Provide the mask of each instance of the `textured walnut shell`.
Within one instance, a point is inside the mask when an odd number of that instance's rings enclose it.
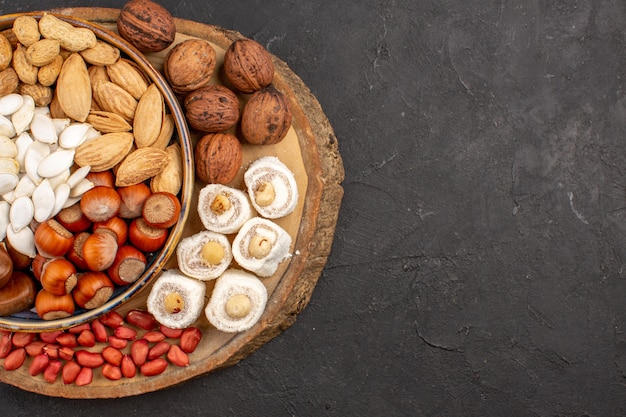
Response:
[[[170,12],[160,5],[150,0],[131,0],[125,4],[120,13],[117,23],[118,30],[121,36],[142,52],[158,52],[164,50],[173,43],[176,33],[176,29],[174,19]]]
[[[289,106],[286,97],[272,85],[254,93],[244,107],[241,116],[241,133],[243,137],[248,143],[260,145],[276,144],[284,139],[291,125],[292,118],[292,114]]]
[[[194,155],[195,168],[197,177],[202,181],[206,183],[226,184],[233,180],[237,174],[242,164],[242,149],[241,144],[237,138],[233,135],[225,133],[213,133],[204,136],[199,140],[195,148]]]
[[[180,95],[208,85],[216,65],[216,51],[209,42],[199,39],[188,39],[178,44],[169,51],[164,61],[164,74],[173,90]]]
[[[266,87],[272,83],[274,74],[274,68],[272,59],[270,54],[262,45],[255,41],[250,39],[240,39],[233,42],[225,52],[223,68],[225,78],[236,90],[246,93],[251,93],[260,89]]]
[[[239,102],[236,94],[226,87],[218,85],[212,85],[201,88],[190,93],[185,99],[184,103],[185,111],[185,115],[190,126],[195,129],[204,132],[219,132],[224,131],[235,125],[239,118]]]

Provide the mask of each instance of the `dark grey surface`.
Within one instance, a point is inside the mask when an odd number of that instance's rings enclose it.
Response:
[[[346,169],[345,194],[332,253],[310,303],[295,325],[235,367],[162,391],[124,399],[73,401],[43,397],[5,386],[0,387],[3,415],[167,416],[176,415],[295,416],[615,416],[626,415],[625,250],[625,162],[626,104],[624,97],[626,4],[622,1],[487,1],[483,0],[369,1],[250,1],[219,2],[163,1],[175,16],[235,29],[267,46],[303,79],[320,101],[337,134]],[[122,7],[123,1],[46,1],[45,7],[68,6]],[[10,2],[0,0],[0,13],[42,9],[40,1],[26,0]]]

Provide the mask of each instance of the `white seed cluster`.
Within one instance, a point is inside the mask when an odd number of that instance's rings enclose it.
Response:
[[[6,238],[17,251],[31,257],[35,256],[33,224],[41,223],[53,217],[61,210],[78,202],[83,193],[92,188],[94,184],[85,178],[91,169],[87,165],[72,172],[75,149],[86,141],[102,135],[88,123],[77,123],[68,118],[51,118],[48,107],[37,107],[31,96],[13,93],[0,98],[0,241]]]

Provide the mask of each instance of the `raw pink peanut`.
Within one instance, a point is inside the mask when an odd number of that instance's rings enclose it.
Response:
[[[10,371],[15,370],[21,367],[24,362],[26,357],[26,353],[25,348],[18,348],[11,351],[4,360],[4,366],[5,370]]]
[[[75,352],[75,356],[77,363],[83,367],[91,368],[95,368],[100,366],[104,364],[104,359],[101,353],[95,352],[91,352],[84,350],[80,350]]]
[[[122,374],[121,370],[119,366],[115,366],[109,363],[105,363],[103,366],[102,371],[102,375],[106,378],[110,380],[119,380],[122,376]]]
[[[126,321],[130,324],[140,328],[147,331],[155,329],[157,327],[157,323],[153,315],[147,311],[134,309],[128,312],[126,316]]]
[[[12,342],[12,335],[11,333],[7,334],[8,333],[4,333],[0,339],[0,359],[2,359],[6,358],[11,351],[12,347],[13,347]]]
[[[141,337],[151,343],[157,343],[161,341],[165,340],[166,336],[162,333],[158,331],[148,331]]]
[[[197,328],[193,327],[190,327],[185,329],[181,335],[180,339],[179,344],[182,350],[186,353],[191,353],[195,350],[199,343],[202,337],[201,331]]]
[[[169,351],[171,345],[167,342],[166,341],[163,341],[159,342],[149,349],[148,356],[148,360],[152,360],[157,358],[161,356]]]
[[[161,325],[160,327],[160,331],[168,338],[180,338],[183,332],[183,329],[173,329],[166,326]]]
[[[106,346],[102,351],[102,355],[105,361],[110,364],[118,367],[120,366],[123,354],[120,350],[115,348],[111,346]]]
[[[114,329],[124,324],[124,318],[117,311],[111,311],[106,313],[98,319],[105,325],[110,328]]]
[[[98,319],[92,320],[91,327],[95,337],[95,340],[102,343],[106,342],[108,337],[108,333],[106,328],[102,322]]]
[[[89,329],[82,330],[80,333],[77,338],[77,341],[80,346],[87,347],[91,347],[95,346],[96,340],[94,333]]]
[[[62,365],[61,361],[57,360],[51,360],[48,365],[44,371],[44,379],[49,383],[54,383],[56,380],[61,370],[62,366]]]
[[[24,347],[30,343],[34,340],[36,335],[35,333],[17,332],[13,334],[12,343],[15,348],[16,347]]]
[[[60,345],[64,347],[68,347],[73,348],[78,346],[77,338],[75,334],[69,333],[63,333],[56,337],[56,342]]]
[[[84,324],[77,325],[72,327],[68,329],[68,332],[78,335],[84,331],[86,330],[90,330],[91,328],[90,324],[88,323],[82,323]]]
[[[68,346],[63,346],[59,348],[58,353],[59,358],[64,360],[66,361],[70,361],[72,360],[74,356],[74,349]]]
[[[133,361],[137,366],[142,366],[146,362],[148,355],[149,350],[150,350],[148,342],[144,339],[138,339],[131,343],[130,353]]]
[[[43,351],[52,359],[58,359],[59,357],[59,351],[60,347],[58,344],[54,343],[48,343],[44,346]]]
[[[46,332],[39,333],[39,339],[45,342],[46,343],[55,343],[56,341],[57,336],[64,332],[59,330],[58,331],[54,331]]]
[[[169,362],[175,365],[180,367],[184,367],[189,366],[190,363],[188,355],[177,345],[172,345],[169,350],[167,354],[167,358]]]
[[[115,327],[114,334],[115,336],[121,339],[127,340],[129,341],[134,340],[137,336],[137,331],[129,327],[125,326],[120,326],[116,328]]]
[[[165,371],[169,363],[163,358],[158,358],[151,361],[149,361],[140,366],[140,370],[141,374],[147,377],[159,375]]]
[[[74,383],[78,386],[83,386],[87,385],[91,383],[93,379],[93,372],[92,368],[86,367],[82,367],[84,368],[81,368],[74,381]]]
[[[118,349],[123,349],[127,346],[128,342],[128,340],[117,338],[119,337],[113,336],[109,336],[108,341],[109,345]]]
[[[38,340],[34,340],[34,341],[25,346],[26,352],[28,356],[33,357],[44,352],[44,347],[46,344],[45,342]]]
[[[133,378],[136,374],[136,366],[132,358],[129,354],[124,354],[122,358],[122,359],[120,367],[122,375],[127,378]]]
[[[50,362],[48,355],[44,353],[35,356],[32,361],[29,367],[29,373],[32,377],[38,375],[44,371],[47,367]]]
[[[78,363],[71,361],[66,363],[63,367],[62,372],[62,379],[64,384],[73,384],[76,379],[82,367]]]

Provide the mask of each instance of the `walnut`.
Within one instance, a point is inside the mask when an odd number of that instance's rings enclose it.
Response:
[[[237,90],[244,93],[252,93],[271,84],[273,80],[274,72],[274,68],[272,58],[270,54],[262,45],[255,41],[250,39],[240,39],[233,42],[225,52],[223,68],[225,81],[229,83]]]
[[[160,5],[150,0],[131,0],[124,5],[120,13],[117,23],[117,27],[121,36],[142,52],[158,52],[164,50],[173,43],[176,32],[175,22],[173,17],[169,11]]]
[[[234,92],[224,86],[216,85],[210,85],[191,92],[184,100],[185,115],[190,126],[195,129],[204,132],[219,132],[224,131],[235,125],[239,118],[239,102],[237,97]]]
[[[292,117],[292,113],[284,94],[279,91],[272,85],[255,92],[244,106],[241,117],[241,133],[243,137],[248,143],[260,145],[276,144],[284,139],[291,125]]]
[[[168,53],[164,62],[164,74],[175,93],[184,94],[208,85],[216,65],[216,51],[209,42],[199,39],[188,39],[174,46]]]
[[[200,180],[207,183],[222,184],[226,184],[233,180],[239,171],[242,164],[243,153],[241,144],[236,136],[231,134],[223,133],[214,133],[203,136],[196,145],[194,153],[194,158],[196,174]]]

